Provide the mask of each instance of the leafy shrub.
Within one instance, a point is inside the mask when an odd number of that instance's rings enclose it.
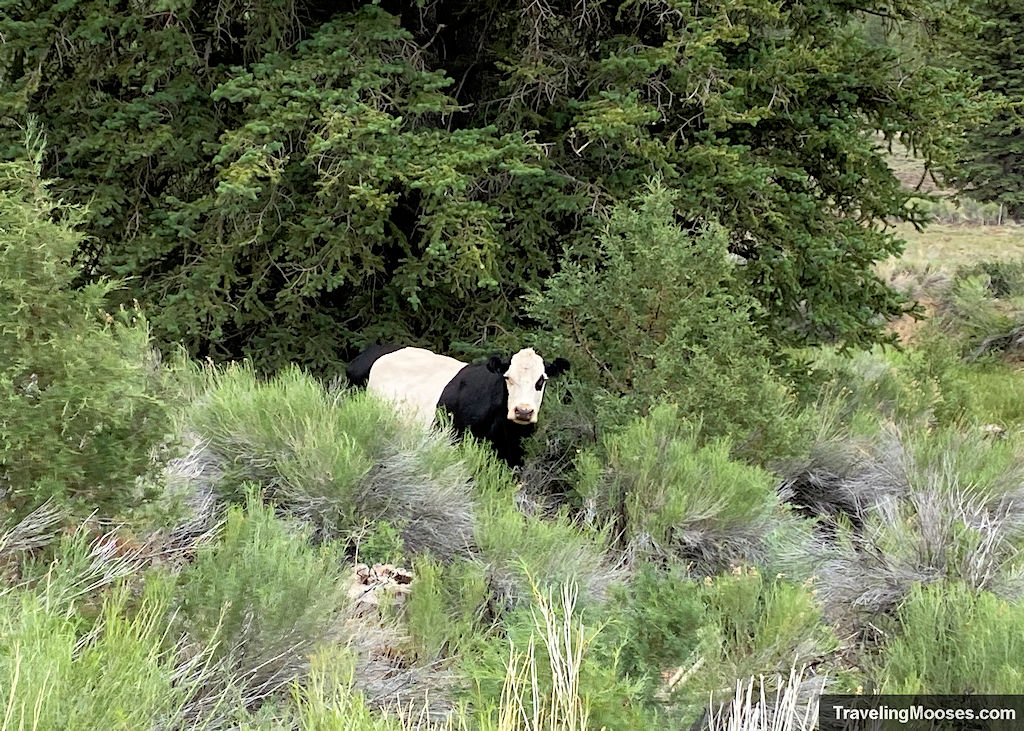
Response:
[[[81,272],[69,262],[85,236],[75,231],[83,212],[52,201],[39,175],[40,143],[29,140],[37,159],[0,163],[0,451],[0,488],[8,508],[23,516],[51,497],[85,512],[99,508],[106,515],[128,509],[144,497],[135,480],[155,468],[153,451],[167,435],[168,413],[163,401],[160,368],[150,346],[148,327],[138,310],[107,311],[109,294],[118,286],[112,282],[98,282],[79,287],[75,283]]]
[[[181,623],[189,636],[202,645],[216,645],[213,658],[220,663],[223,684],[235,687],[246,705],[262,699],[308,671],[309,657],[320,644],[343,638],[343,618],[347,610],[343,555],[333,543],[314,548],[308,546],[308,535],[297,526],[281,520],[254,493],[249,495],[245,508],[229,507],[222,539],[200,549],[195,564],[181,574],[179,591]]]
[[[604,424],[618,424],[650,409],[659,399],[670,398],[684,412],[699,417],[705,437],[731,435],[736,444],[773,451],[785,449],[790,428],[787,418],[792,406],[789,392],[768,362],[769,346],[754,324],[759,312],[755,299],[741,293],[723,234],[711,228],[689,233],[674,223],[673,194],[660,184],[654,184],[630,206],[617,206],[592,258],[567,258],[545,288],[530,299],[529,313],[546,326],[545,343],[574,362],[574,375],[595,390],[593,398]]]
[[[446,559],[468,552],[472,539],[472,508],[468,486],[470,475],[445,434],[402,422],[391,406],[362,391],[329,391],[297,368],[287,369],[268,381],[261,381],[248,365],[209,372],[210,389],[195,402],[186,417],[187,428],[205,442],[208,448],[226,467],[221,489],[238,498],[243,483],[256,482],[276,504],[312,522],[323,536],[355,538],[366,525],[385,520],[399,533],[404,550],[412,554],[428,552]]]
[[[775,500],[774,479],[762,470],[730,459],[730,444],[723,440],[699,447],[697,428],[682,419],[677,406],[661,405],[620,431],[602,438],[600,453],[586,452],[578,459],[579,493],[587,502],[597,521],[610,521],[623,545],[631,552],[675,557],[694,562],[697,571],[713,573],[734,560],[754,557],[768,528]]]
[[[915,584],[898,610],[900,631],[882,650],[875,669],[880,692],[908,694],[1017,693],[1024,683],[1024,607],[1017,603],[1010,603],[986,591],[978,592],[961,582],[943,582],[925,586]]]
[[[955,275],[955,280],[965,280],[978,276],[982,277],[987,289],[997,298],[1010,298],[1024,295],[1024,259],[987,259],[968,266],[964,266],[958,269]]]
[[[637,573],[625,592],[620,592],[607,610],[611,618],[607,633],[620,661],[619,671],[644,682],[647,702],[666,702],[669,698],[684,722],[691,722],[706,706],[708,693],[731,694],[737,679],[788,673],[790,668],[824,660],[838,646],[834,636],[822,623],[822,609],[808,587],[779,578],[769,579],[753,568],[738,568],[729,574],[696,582],[677,569],[660,571],[648,566]]]

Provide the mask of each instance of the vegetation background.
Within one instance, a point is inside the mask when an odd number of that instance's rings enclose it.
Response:
[[[135,2],[0,0],[0,704],[4,728],[611,728],[796,728],[823,688],[838,692],[1014,693],[1023,686],[1024,385],[1019,368],[1024,340],[1024,136],[1023,15],[1010,0],[715,0],[312,3],[295,0],[152,0]],[[341,377],[345,362],[369,341],[416,343],[466,359],[529,345],[573,361],[572,377],[551,397],[526,466],[513,474],[481,445],[411,428]]]

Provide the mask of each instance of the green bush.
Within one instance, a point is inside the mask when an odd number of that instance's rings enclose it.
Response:
[[[472,540],[472,506],[468,488],[470,476],[446,434],[404,423],[390,406],[363,391],[327,390],[311,376],[291,367],[269,380],[260,380],[249,366],[235,366],[222,370],[209,370],[209,389],[196,400],[186,416],[186,429],[194,433],[225,466],[225,477],[220,486],[227,495],[238,498],[244,483],[255,482],[280,506],[312,522],[322,535],[357,541],[366,526],[384,520],[399,533],[403,550],[411,555],[428,552],[446,559],[468,553]]]
[[[833,633],[822,623],[822,609],[807,586],[779,578],[769,579],[753,568],[738,568],[730,574],[694,581],[677,568],[665,572],[646,565],[606,609],[610,618],[605,641],[616,649],[620,672],[644,682],[647,702],[665,703],[688,724],[706,707],[709,693],[730,695],[737,681],[759,676],[787,675],[792,667],[825,661],[838,645]]]
[[[404,605],[407,626],[421,661],[432,662],[444,657],[456,656],[482,630],[489,599],[489,589],[485,568],[480,562],[459,561],[446,565],[439,564],[426,557],[420,557],[413,563],[414,578],[409,596]]]
[[[356,558],[360,563],[364,563],[370,566],[387,563],[401,566],[405,559],[400,530],[396,528],[386,521],[378,521],[372,525],[368,525],[356,536]]]
[[[1018,693],[1024,683],[1024,607],[999,598],[988,592],[976,592],[960,582],[942,582],[927,586],[915,585],[898,611],[899,633],[883,648],[874,671],[880,692],[907,694],[927,693],[944,694]]]
[[[135,481],[155,469],[154,451],[168,435],[169,415],[162,399],[161,370],[150,346],[147,324],[137,310],[109,311],[108,295],[118,286],[110,281],[80,286],[75,283],[83,273],[69,262],[85,236],[76,230],[84,212],[52,200],[39,176],[39,159],[0,163],[0,488],[8,508],[20,517],[52,497],[85,513],[98,508],[104,514],[123,513],[146,496]],[[30,146],[41,157],[41,146],[34,140]]]
[[[216,645],[212,656],[219,663],[221,684],[236,688],[243,703],[253,703],[277,691],[308,670],[310,654],[322,644],[345,639],[344,622],[347,605],[344,555],[336,544],[324,544],[316,548],[309,546],[307,533],[294,524],[275,517],[272,509],[251,493],[245,507],[229,507],[222,539],[200,548],[195,563],[181,574],[177,593],[181,626],[199,645]]]
[[[759,551],[765,534],[769,531],[773,507],[777,504],[773,477],[763,470],[730,459],[730,444],[722,439],[700,447],[697,436],[698,428],[684,420],[677,406],[661,405],[618,432],[604,436],[599,451],[586,452],[578,458],[579,491],[598,522],[609,521],[622,544],[631,552],[656,556],[670,556],[695,563],[695,570],[712,574],[733,561],[753,558]]]
[[[723,234],[710,226],[690,233],[674,223],[673,194],[660,184],[653,184],[629,206],[617,206],[591,257],[574,250],[542,291],[530,298],[529,313],[548,329],[543,337],[547,347],[573,361],[573,377],[588,385],[602,424],[620,424],[648,411],[660,400],[669,399],[700,421],[705,437],[728,436],[751,452],[785,450],[792,428],[787,418],[792,412],[792,396],[769,362],[770,347],[755,324],[760,313],[755,299],[744,294]]]

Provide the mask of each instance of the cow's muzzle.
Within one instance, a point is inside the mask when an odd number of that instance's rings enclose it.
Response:
[[[536,420],[536,412],[532,407],[518,406],[513,409],[513,419],[516,423],[525,424],[534,423]]]

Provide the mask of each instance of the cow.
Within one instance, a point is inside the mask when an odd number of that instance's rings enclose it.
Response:
[[[512,467],[521,466],[525,455],[524,439],[534,433],[546,382],[566,372],[571,365],[562,357],[548,364],[531,348],[523,349],[506,359],[496,354],[486,360],[470,364],[420,348],[391,345],[373,345],[361,352],[349,365],[346,372],[349,381],[396,404],[407,418],[428,427],[433,423],[438,407],[450,414],[453,428],[459,436],[468,431],[476,438],[490,443],[499,457]]]

